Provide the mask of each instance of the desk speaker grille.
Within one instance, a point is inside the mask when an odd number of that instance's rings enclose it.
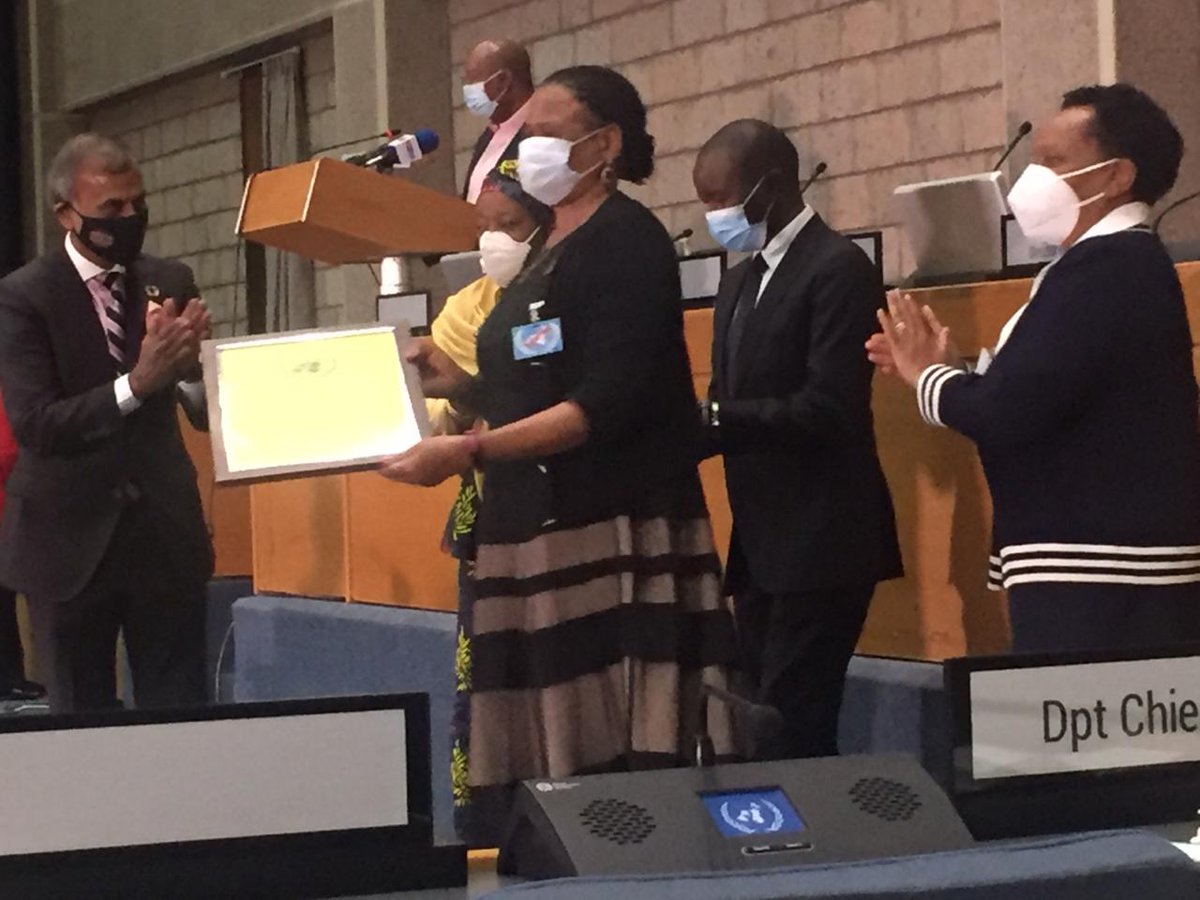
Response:
[[[890,822],[910,820],[923,805],[917,793],[907,785],[890,779],[878,777],[859,778],[849,790],[849,794],[854,805],[864,812]]]
[[[645,808],[632,803],[612,798],[592,800],[579,814],[581,820],[588,832],[595,836],[621,845],[640,844],[656,829],[655,819]]]

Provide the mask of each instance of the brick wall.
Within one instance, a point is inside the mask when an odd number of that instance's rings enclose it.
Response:
[[[244,277],[244,266],[234,229],[243,191],[241,121],[238,78],[221,78],[218,71],[209,71],[110,102],[91,111],[88,127],[121,138],[140,161],[149,198],[150,226],[145,249],[152,254],[179,259],[192,267],[199,287],[212,314],[217,337],[246,332],[245,287],[235,285]],[[335,143],[332,36],[328,31],[303,43],[304,96],[309,143],[317,150]],[[330,304],[321,294],[318,302]]]
[[[890,192],[900,183],[985,170],[1005,141],[999,0],[595,0],[449,0],[455,79],[453,91],[456,164],[460,183],[482,123],[461,105],[461,63],[470,47],[483,37],[514,37],[529,46],[538,79],[563,66],[578,63],[612,64],[637,86],[649,109],[650,129],[657,139],[658,169],[647,185],[629,191],[656,211],[672,233],[690,227],[707,241],[702,209],[695,199],[690,177],[696,150],[720,125],[739,117],[760,117],[786,130],[799,148],[805,170],[821,159],[828,164],[827,176],[810,191],[809,200],[835,227],[843,230],[884,229],[886,276],[896,280],[913,267],[899,230]]]
[[[214,71],[119,100],[92,111],[90,128],[121,138],[141,163],[148,198],[150,225],[146,246],[148,253],[179,259],[191,266],[218,328],[226,330],[231,322],[236,250],[233,231],[242,186],[240,120],[236,80],[223,80]]]

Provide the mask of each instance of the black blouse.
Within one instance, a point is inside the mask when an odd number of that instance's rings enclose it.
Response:
[[[670,238],[660,222],[641,204],[617,192],[563,242],[542,254],[504,293],[477,336],[480,380],[477,398],[486,421],[495,429],[569,400],[580,405],[591,428],[588,440],[579,448],[542,459],[485,463],[484,500],[478,535],[482,542],[524,541],[542,531],[581,525],[618,515],[690,517],[705,512],[695,465],[699,421],[685,342],[677,259]],[[532,322],[555,321],[561,326],[562,348],[558,352],[517,360],[513,331]]]

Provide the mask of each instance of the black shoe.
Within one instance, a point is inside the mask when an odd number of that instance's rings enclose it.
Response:
[[[22,679],[17,681],[0,684],[0,701],[33,701],[43,699],[46,695],[46,689],[40,684]]]

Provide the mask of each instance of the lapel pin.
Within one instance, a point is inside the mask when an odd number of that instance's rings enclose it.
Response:
[[[145,296],[149,299],[156,300],[160,297],[161,291],[157,285],[150,284],[145,286]]]

